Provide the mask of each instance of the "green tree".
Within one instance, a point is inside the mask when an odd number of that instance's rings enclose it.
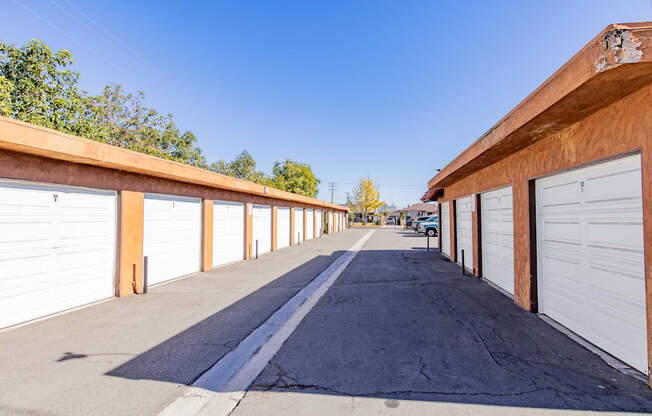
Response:
[[[272,186],[279,189],[311,197],[315,197],[318,192],[318,187],[320,180],[315,177],[310,165],[294,161],[290,159],[286,159],[284,163],[276,162],[273,169],[273,174],[271,180]]]
[[[78,87],[79,74],[69,68],[74,62],[71,53],[65,50],[54,52],[39,40],[33,40],[20,49],[0,41],[0,114],[64,132],[199,167],[206,167],[206,161],[197,143],[196,137],[190,132],[180,133],[171,114],[161,115],[155,110],[144,105],[144,93],[134,95],[125,93],[121,86],[113,84],[107,85],[100,96],[90,96]]]
[[[234,177],[313,197],[317,195],[318,182],[309,165],[287,160],[283,163],[276,162],[272,178],[256,168],[256,163],[248,152],[244,151],[231,162],[219,160],[209,165],[198,144],[195,135],[189,131],[181,132],[171,114],[163,114],[145,105],[145,96],[142,91],[135,94],[126,92],[121,85],[107,84],[100,95],[91,96],[78,87],[79,74],[71,69],[73,62],[72,54],[65,50],[54,52],[39,40],[33,40],[20,48],[0,42],[0,114],[74,135],[206,169]]]
[[[0,41],[0,110],[4,115],[24,121],[59,130],[68,133],[83,136],[92,136],[94,126],[86,119],[88,107],[88,96],[77,87],[79,74],[69,68],[73,62],[72,54],[64,49],[54,53],[44,43],[33,39],[20,49]]]
[[[189,131],[181,133],[175,123],[172,114],[163,115],[158,113],[155,109],[146,107],[144,103],[145,96],[142,91],[136,94],[126,93],[120,85],[110,84],[105,87],[102,95],[93,98],[91,114],[94,122],[101,126],[101,133],[98,133],[98,139],[114,145],[203,168],[207,167],[206,160],[197,144],[197,140],[193,133]]]
[[[261,171],[256,171],[256,162],[248,151],[244,150],[231,162],[226,162],[222,160],[212,163],[209,169],[215,172],[229,176],[265,185],[270,185],[272,187],[270,178]]]

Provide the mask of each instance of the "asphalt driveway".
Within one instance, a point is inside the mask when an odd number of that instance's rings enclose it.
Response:
[[[17,328],[0,332],[0,415],[156,415],[178,396],[183,389],[234,348],[251,332],[327,267],[363,235],[365,231],[348,231],[303,243],[297,247],[283,249],[255,260],[241,262],[151,288],[147,295],[116,299]]]
[[[506,414],[508,409],[541,409],[571,410],[633,412],[652,412],[652,391],[637,379],[623,374],[608,365],[599,357],[550,326],[536,315],[522,310],[509,298],[480,280],[462,275],[456,265],[424,250],[425,239],[409,231],[382,229],[376,233],[270,362],[235,411],[236,416],[259,414],[372,414],[384,411],[394,415],[402,408],[414,412],[469,414],[491,409],[487,414]],[[359,408],[364,402],[368,412],[360,412]]]

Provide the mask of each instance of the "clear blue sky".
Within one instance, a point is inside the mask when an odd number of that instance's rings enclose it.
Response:
[[[36,37],[55,49],[65,48],[74,53],[83,89],[97,94],[108,81],[121,84],[131,91],[144,90],[149,106],[174,114],[181,129],[193,130],[209,160],[230,159],[245,148],[254,156],[260,169],[270,172],[274,161],[289,158],[310,163],[321,182],[319,198],[330,199],[327,182],[337,182],[336,202],[341,202],[358,178],[369,175],[379,183],[383,200],[403,206],[416,201],[426,189],[425,181],[501,118],[609,23],[652,20],[651,0],[441,1],[192,1],[155,1],[3,0],[0,18],[0,40],[20,45]]]

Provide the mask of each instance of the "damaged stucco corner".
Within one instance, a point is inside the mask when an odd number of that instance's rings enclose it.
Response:
[[[642,58],[643,52],[637,48],[641,47],[641,42],[634,36],[630,30],[622,29],[614,29],[607,32],[604,37],[604,51],[597,59],[595,65],[595,72],[598,73],[622,64],[633,63],[639,62]]]

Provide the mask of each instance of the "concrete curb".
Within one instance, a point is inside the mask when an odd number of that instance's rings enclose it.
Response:
[[[229,415],[242,399],[249,387],[307,314],[316,304],[350,263],[375,231],[371,230],[356,242],[347,252],[343,254],[250,334],[232,351],[225,356],[199,378],[180,396],[160,413],[161,416],[199,415]]]

